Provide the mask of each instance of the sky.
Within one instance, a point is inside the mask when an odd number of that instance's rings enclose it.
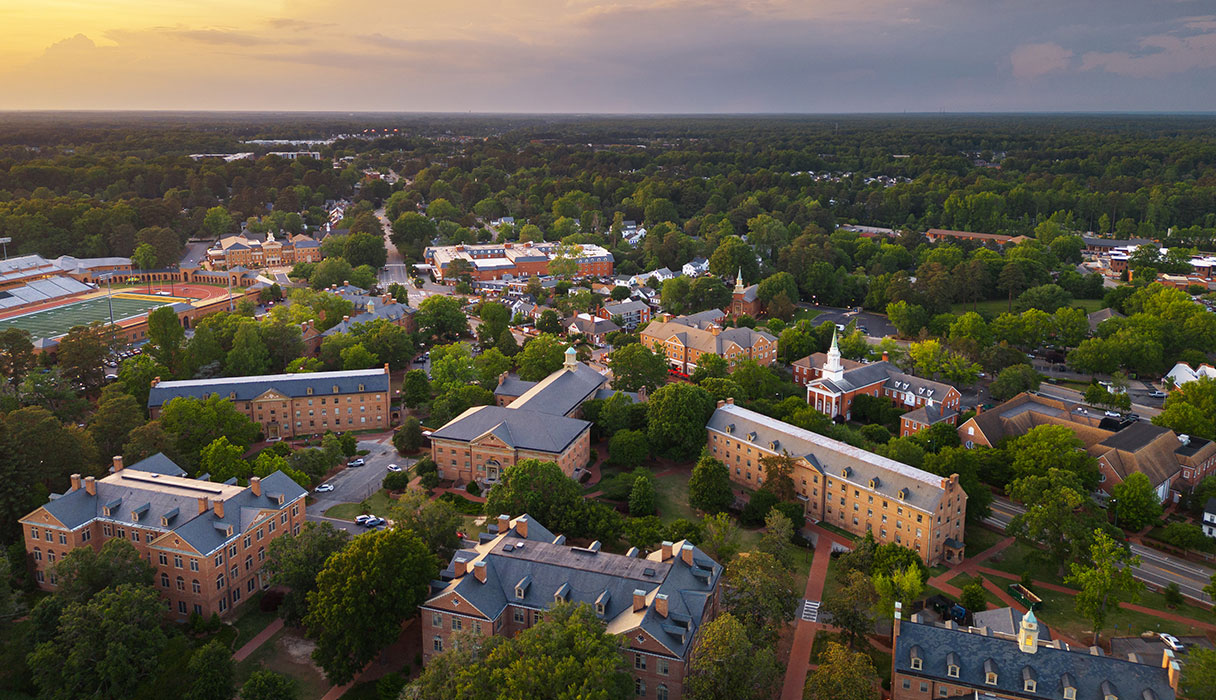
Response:
[[[0,24],[7,34],[0,46],[0,109],[332,110],[336,111],[586,113],[843,113],[863,112],[1216,111],[1216,0],[611,0],[19,0],[0,0]]]

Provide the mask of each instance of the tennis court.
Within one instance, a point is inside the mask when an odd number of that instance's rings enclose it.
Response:
[[[179,299],[141,295],[116,295],[109,300],[104,296],[94,298],[7,319],[0,320],[0,330],[14,327],[28,331],[33,339],[44,338],[55,338],[66,334],[72,327],[90,324],[95,321],[106,323],[110,321],[110,300],[113,304],[113,317],[116,322],[180,300]]]

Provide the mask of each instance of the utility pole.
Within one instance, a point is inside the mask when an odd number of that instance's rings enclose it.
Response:
[[[12,241],[11,237],[0,237],[0,244],[3,244],[4,259],[7,260],[7,243]]]
[[[104,277],[107,283],[107,300],[109,309],[110,323],[112,329],[114,325],[114,319],[112,303],[112,289],[111,282],[114,272],[105,273]]]

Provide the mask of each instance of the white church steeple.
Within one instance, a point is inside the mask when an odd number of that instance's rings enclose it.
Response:
[[[842,379],[844,370],[841,360],[841,354],[838,345],[836,328],[833,330],[831,346],[828,352],[825,364],[823,368],[823,374],[825,378],[838,381]]]

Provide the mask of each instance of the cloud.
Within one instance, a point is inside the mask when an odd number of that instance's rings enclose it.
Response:
[[[1050,73],[1066,70],[1069,66],[1074,52],[1054,43],[1037,43],[1035,44],[1024,44],[1014,49],[1010,56],[1010,60],[1014,77],[1019,80],[1032,80]]]
[[[1196,69],[1216,68],[1216,31],[1186,36],[1179,36],[1175,34],[1158,34],[1145,37],[1138,42],[1139,51],[1087,52],[1082,57],[1081,70],[1100,70],[1126,77],[1141,78],[1159,78]]]

